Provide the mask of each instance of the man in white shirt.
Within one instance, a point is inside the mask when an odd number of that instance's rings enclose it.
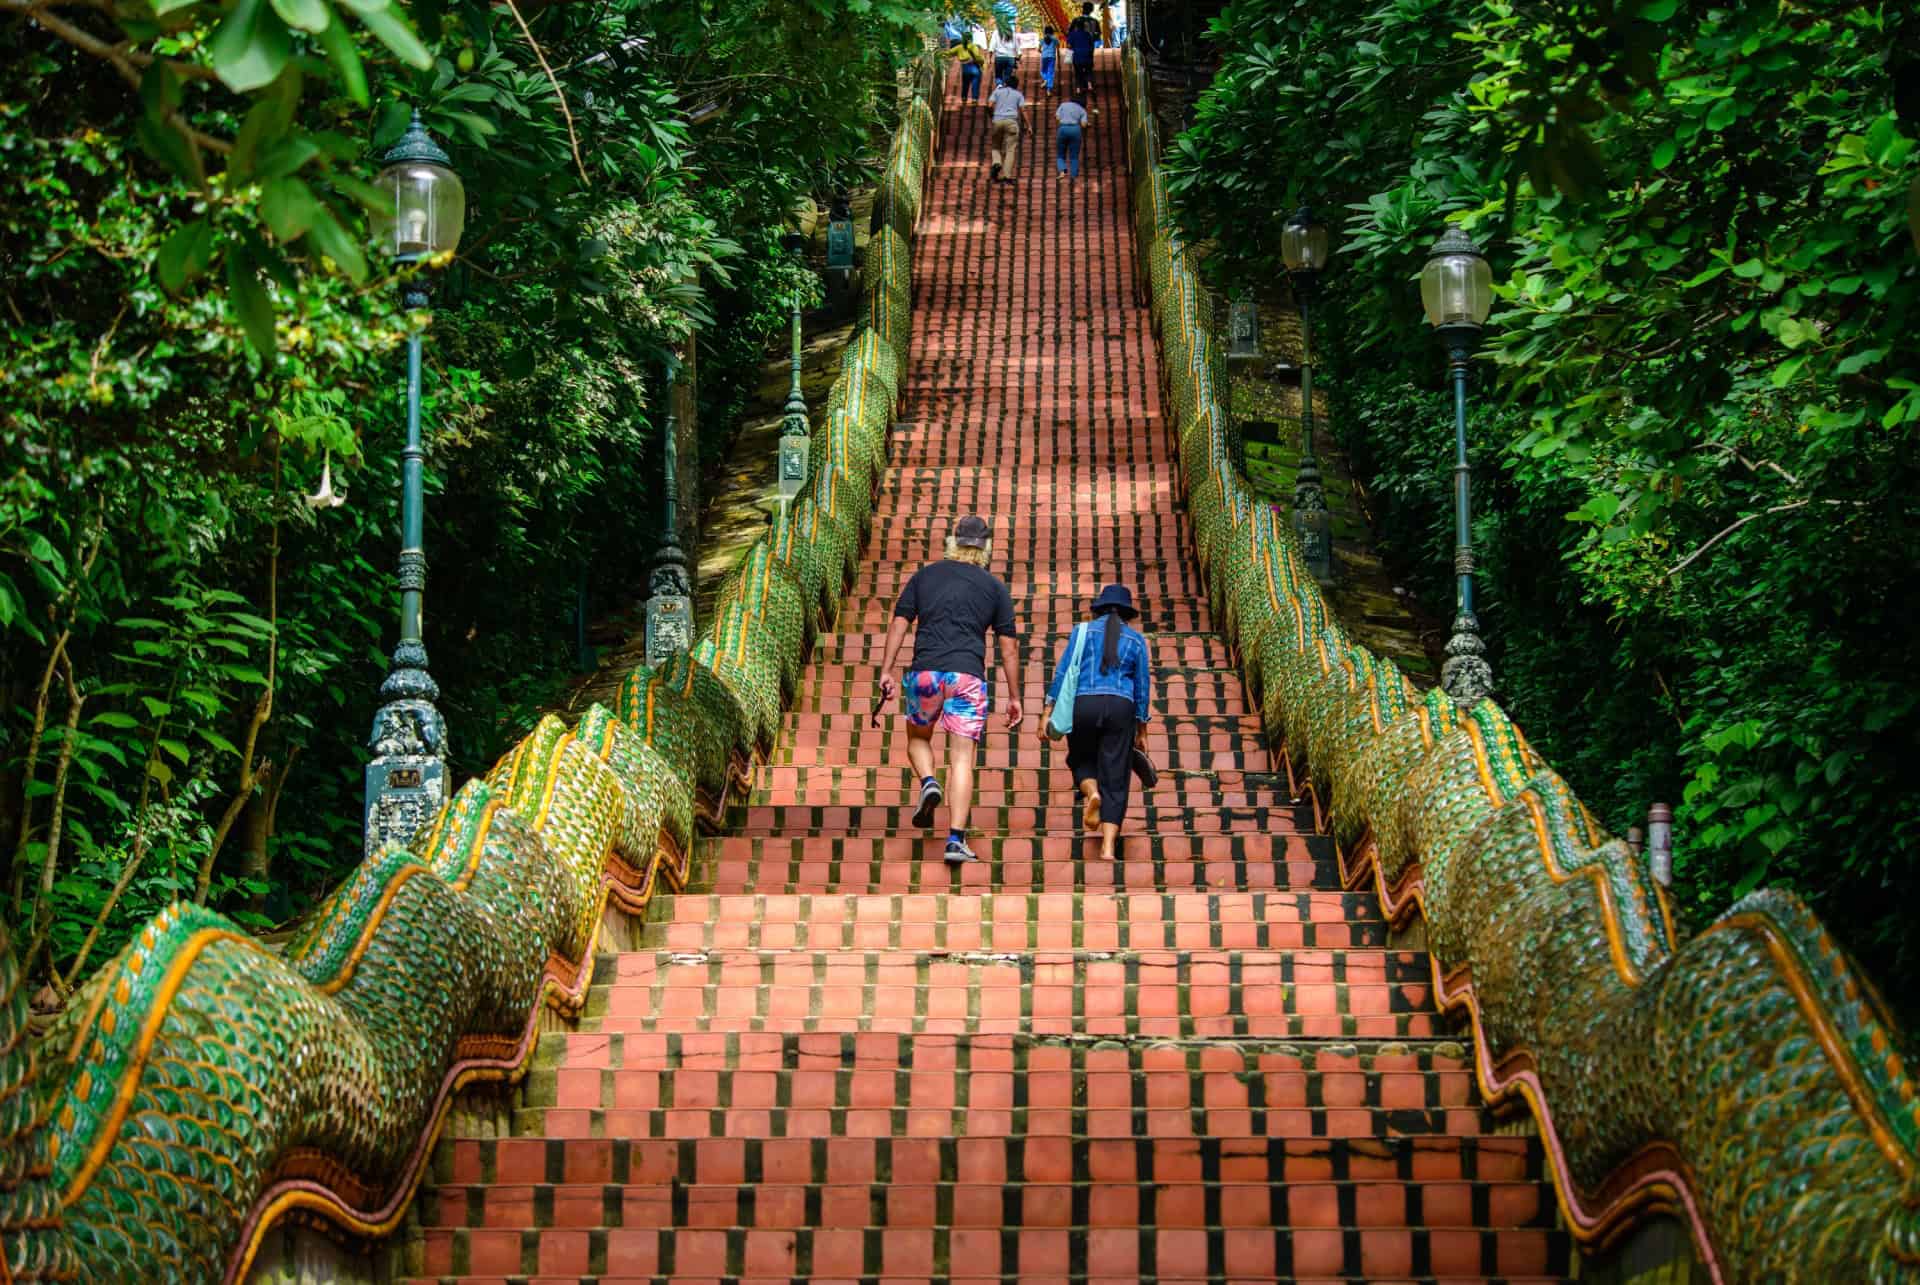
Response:
[[[996,27],[989,49],[994,61],[995,82],[1005,81],[1015,72],[1020,50],[1017,32],[1002,32]]]
[[[1027,101],[1017,88],[1016,77],[1010,73],[989,97],[988,106],[991,113],[991,133],[992,163],[990,181],[1012,185],[1017,165],[1022,116],[1027,106]]]

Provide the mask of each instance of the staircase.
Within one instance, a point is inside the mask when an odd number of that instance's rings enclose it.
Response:
[[[985,184],[986,113],[950,107],[916,247],[914,357],[904,418],[862,572],[831,636],[822,638],[775,752],[725,835],[702,841],[688,892],[656,901],[638,950],[600,958],[580,1028],[545,1040],[511,1137],[445,1139],[421,1202],[413,1268],[431,1280],[1551,1280],[1572,1270],[1537,1142],[1494,1133],[1478,1103],[1468,1049],[1435,1007],[1425,953],[1393,950],[1372,896],[1342,891],[1331,844],[1289,795],[1211,617],[1180,502],[1146,314],[1135,304],[1118,87],[1105,64],[1083,178],[1055,179],[1050,105],[1041,101],[1016,189]],[[899,719],[868,725],[879,649],[897,590],[965,512],[986,514],[1029,641],[1022,685],[1029,721],[1010,738],[996,710],[983,753],[972,837],[986,861],[953,874],[938,858],[944,831],[916,832]],[[1156,657],[1158,789],[1135,799],[1122,863],[1103,863],[1079,833],[1063,756],[1033,735],[1044,681],[1086,599],[1112,579],[1133,586]]]

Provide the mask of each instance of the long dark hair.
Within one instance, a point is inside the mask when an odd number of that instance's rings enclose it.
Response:
[[[1119,642],[1126,628],[1119,608],[1114,605],[1102,609],[1101,613],[1105,618],[1100,669],[1102,673],[1112,671],[1117,666]]]

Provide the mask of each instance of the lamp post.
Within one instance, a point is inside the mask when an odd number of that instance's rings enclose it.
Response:
[[[678,529],[677,420],[675,400],[679,361],[669,357],[664,387],[664,444],[665,521],[661,544],[656,552],[650,577],[645,629],[645,654],[647,666],[658,669],[674,655],[689,650],[693,634],[692,586],[687,555],[681,546]]]
[[[1301,453],[1296,477],[1292,521],[1311,574],[1321,585],[1333,582],[1331,522],[1315,452],[1315,420],[1312,383],[1311,302],[1319,273],[1326,267],[1329,255],[1329,231],[1304,204],[1288,220],[1281,233],[1282,258],[1289,276],[1301,322],[1302,350],[1300,366],[1301,406]]]
[[[805,486],[810,464],[810,439],[808,413],[802,389],[803,350],[802,291],[797,283],[791,298],[791,380],[788,398],[785,406],[778,455],[778,495],[783,512]],[[786,237],[785,245],[797,263],[802,261],[806,240],[797,232]]]
[[[1470,509],[1470,473],[1466,434],[1466,394],[1468,362],[1478,343],[1492,303],[1491,271],[1487,260],[1471,239],[1457,226],[1450,226],[1433,245],[1421,275],[1422,300],[1428,319],[1446,346],[1453,383],[1455,422],[1456,615],[1441,674],[1443,688],[1458,702],[1467,706],[1492,693],[1493,677],[1474,610]]]
[[[415,327],[408,340],[406,441],[402,452],[401,543],[397,573],[401,594],[400,632],[380,694],[386,701],[375,714],[369,745],[374,756],[365,773],[364,847],[369,855],[392,843],[405,844],[437,815],[446,797],[446,735],[444,719],[433,703],[440,691],[430,675],[421,633],[427,562],[424,551],[423,484],[424,460],[421,427],[422,331]],[[404,136],[384,155],[385,167],[373,184],[388,200],[373,216],[375,236],[396,263],[414,268],[402,285],[404,305],[410,310],[425,309],[429,298],[424,268],[431,259],[456,249],[464,224],[464,189],[445,152],[428,135],[417,110]]]

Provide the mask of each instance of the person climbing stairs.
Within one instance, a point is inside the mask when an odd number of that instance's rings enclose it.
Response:
[[[915,249],[913,362],[874,531],[835,633],[822,635],[775,749],[724,833],[700,840],[687,890],[655,900],[636,948],[596,959],[592,992],[578,1028],[546,1036],[507,1137],[444,1137],[419,1203],[408,1271],[427,1281],[1010,1281],[1553,1280],[1573,1271],[1537,1140],[1503,1134],[1479,1104],[1465,1035],[1437,1010],[1425,952],[1394,948],[1373,895],[1343,891],[1335,853],[1267,749],[1195,565],[1147,314],[1136,302],[1121,112],[1094,115],[1083,181],[1060,185],[1042,163],[1018,168],[1018,200],[977,181],[989,123],[982,111],[949,109]],[[1156,659],[1155,789],[1136,795],[1118,863],[1097,860],[1098,837],[1082,834],[1063,752],[989,719],[971,828],[982,861],[951,870],[941,859],[942,830],[912,826],[919,785],[906,766],[902,721],[868,722],[884,633],[903,579],[939,552],[949,514],[978,512],[992,521],[996,562],[1027,633],[1026,708],[1038,711],[1050,661],[1101,584],[1132,585]],[[1119,103],[1115,55],[1101,53],[1099,102]]]

